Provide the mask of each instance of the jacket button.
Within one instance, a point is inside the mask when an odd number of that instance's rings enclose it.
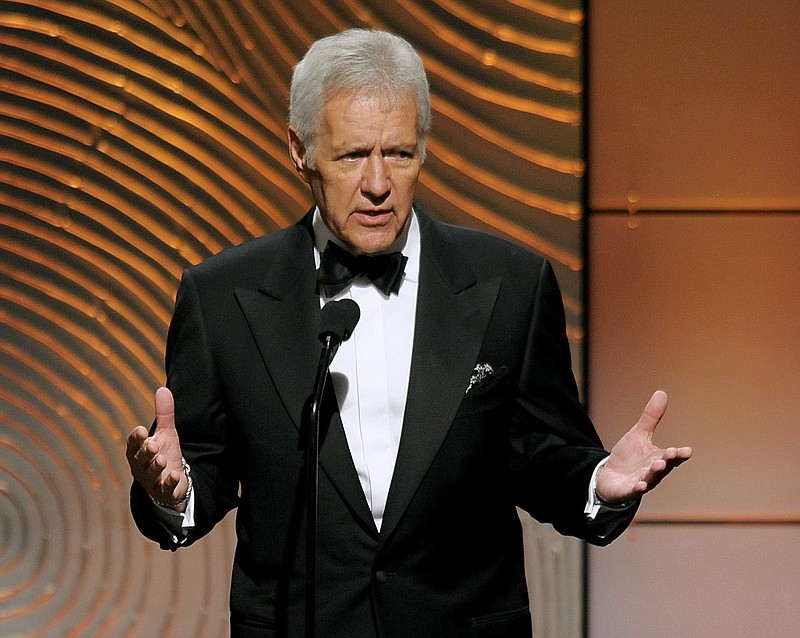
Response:
[[[379,570],[375,572],[375,580],[379,583],[385,583],[387,580],[387,576],[386,572],[382,570]]]

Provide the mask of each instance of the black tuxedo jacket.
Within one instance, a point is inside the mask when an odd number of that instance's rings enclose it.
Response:
[[[416,325],[406,411],[400,446],[381,531],[376,529],[353,464],[331,392],[323,416],[324,440],[320,450],[317,635],[340,638],[477,637],[527,638],[531,636],[520,524],[515,505],[566,533],[598,543],[611,542],[591,537],[583,512],[591,472],[606,453],[580,404],[572,372],[560,292],[548,262],[510,243],[485,234],[436,222],[417,208],[421,234],[421,257]],[[184,272],[167,344],[168,383],[175,395],[177,424],[184,454],[192,469],[196,499],[196,525],[187,542],[202,537],[235,506],[238,539],[231,588],[232,636],[303,636],[304,530],[302,429],[304,408],[311,393],[321,346],[318,340],[319,315],[310,213],[299,224],[228,250]],[[169,536],[155,521],[147,495],[136,483],[131,493],[134,518],[144,534],[170,548]],[[496,373],[466,392],[476,364],[489,363]]]

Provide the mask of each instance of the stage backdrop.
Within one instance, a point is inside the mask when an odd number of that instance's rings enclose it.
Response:
[[[308,209],[310,198],[288,162],[285,137],[288,82],[292,67],[314,39],[355,25],[388,29],[407,37],[420,51],[432,82],[434,125],[417,199],[437,217],[482,228],[533,248],[553,262],[562,286],[578,376],[582,376],[582,66],[583,16],[581,0],[447,0],[392,2],[313,0],[301,3],[266,0],[21,0],[0,2],[0,497],[0,634],[19,636],[125,636],[214,637],[227,635],[227,599],[233,540],[231,520],[198,545],[171,556],[138,536],[126,507],[130,479],[123,452],[127,431],[152,419],[152,391],[164,381],[162,349],[181,270],[224,248],[290,224]],[[554,537],[550,528],[528,527],[537,636],[576,636],[581,615],[580,545]]]

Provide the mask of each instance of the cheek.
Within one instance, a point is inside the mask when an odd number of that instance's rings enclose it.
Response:
[[[396,185],[396,198],[405,204],[410,204],[414,199],[417,182],[416,176],[413,178],[406,178]]]
[[[352,195],[352,188],[348,180],[341,178],[338,179],[332,178],[318,180],[315,184],[316,188],[312,188],[312,192],[315,198],[319,201],[324,201],[330,206],[336,206],[341,207],[343,203],[348,201]]]
[[[350,217],[350,213],[356,206],[358,199],[358,189],[345,181],[340,181],[335,183],[317,184],[317,188],[313,188],[312,192],[314,200],[324,212],[325,221],[331,227],[343,229],[347,224]]]

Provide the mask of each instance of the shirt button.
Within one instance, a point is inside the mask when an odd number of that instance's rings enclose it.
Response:
[[[375,580],[379,583],[385,583],[387,580],[387,576],[386,572],[382,570],[379,570],[375,572]]]

